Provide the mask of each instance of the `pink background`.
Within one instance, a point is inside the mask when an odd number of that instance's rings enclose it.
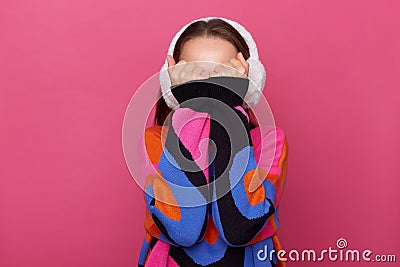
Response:
[[[320,249],[336,248],[336,239],[346,238],[350,249],[371,249],[375,253],[400,255],[400,211],[399,206],[400,138],[400,22],[398,1],[337,0],[216,2],[201,1],[187,5],[188,1],[95,1],[91,0],[55,1],[10,0],[0,2],[0,112],[1,116],[0,147],[0,266],[137,266],[137,259],[143,236],[144,203],[140,189],[131,177],[124,160],[121,137],[123,118],[127,106],[136,89],[149,77],[158,71],[164,61],[170,40],[178,29],[192,19],[204,16],[224,16],[242,23],[253,34],[268,74],[265,94],[275,115],[276,122],[287,134],[290,148],[288,179],[280,210],[281,228],[279,234],[284,249]],[[311,263],[289,263],[290,266],[311,266]],[[344,262],[328,263],[323,266],[343,266]],[[379,266],[392,266],[396,264],[379,264]]]

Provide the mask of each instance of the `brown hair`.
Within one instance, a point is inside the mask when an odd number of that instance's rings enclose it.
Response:
[[[186,41],[199,37],[214,37],[223,39],[228,41],[234,45],[238,51],[242,53],[245,59],[249,59],[250,55],[249,48],[246,42],[239,32],[231,25],[223,20],[221,19],[215,18],[208,21],[208,22],[201,20],[202,21],[197,21],[189,25],[181,34],[176,43],[173,54],[174,61],[179,63],[182,48]],[[160,91],[159,98],[156,104],[156,108],[154,120],[154,125],[163,125],[168,116],[171,111],[161,94],[161,89]],[[250,122],[250,130],[258,126],[258,124],[255,116],[250,108],[245,110],[249,116]]]

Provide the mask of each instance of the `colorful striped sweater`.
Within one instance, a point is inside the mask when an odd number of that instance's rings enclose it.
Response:
[[[140,252],[138,266],[186,267],[197,266],[285,266],[285,262],[278,260],[274,251],[278,251],[281,247],[277,234],[279,226],[278,212],[280,202],[286,181],[288,158],[288,142],[283,130],[278,127],[250,128],[248,115],[241,106],[241,102],[233,98],[226,103],[240,119],[246,136],[240,136],[240,145],[228,144],[230,136],[214,118],[218,116],[213,108],[204,104],[181,105],[171,112],[171,119],[168,126],[153,126],[146,129],[144,135],[144,144],[141,150],[146,181],[144,198],[146,209],[144,225],[145,235]],[[175,90],[177,99],[181,102],[188,99],[185,94],[198,89],[215,99],[223,100],[220,96],[226,97],[226,90],[217,84],[203,83],[185,83]],[[230,123],[230,127],[239,127],[237,121],[228,119],[230,115],[219,110]],[[208,142],[203,142],[210,139],[215,143],[216,155]],[[224,194],[222,185],[227,185],[229,190]],[[258,181],[256,189],[248,189]],[[232,128],[236,133],[244,131]],[[226,184],[218,184],[219,178]],[[180,186],[187,190],[181,190]]]

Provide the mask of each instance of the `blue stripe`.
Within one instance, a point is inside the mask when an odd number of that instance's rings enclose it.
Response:
[[[266,180],[263,181],[263,185],[265,190],[265,197],[265,201],[259,203],[255,205],[249,203],[244,185],[244,175],[248,173],[248,172],[257,168],[257,164],[254,155],[253,148],[250,146],[246,146],[235,155],[233,161],[231,168],[229,172],[229,176],[232,189],[231,190],[232,194],[235,204],[238,208],[242,215],[249,219],[259,218],[268,213],[271,206],[270,202],[266,200],[268,197],[273,204],[275,197],[275,190],[273,185],[270,181]]]

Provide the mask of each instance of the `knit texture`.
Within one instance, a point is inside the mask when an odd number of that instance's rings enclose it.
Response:
[[[241,104],[246,91],[246,79],[230,79],[226,77],[219,80],[223,83],[189,82],[173,87],[172,91],[179,103],[179,107],[171,112],[171,123],[166,126],[154,126],[147,128],[144,134],[144,145],[141,151],[146,175],[145,195],[146,213],[144,227],[146,232],[142,245],[138,266],[285,266],[285,262],[279,261],[274,253],[272,260],[267,257],[272,249],[277,251],[281,248],[277,233],[279,226],[278,211],[287,176],[288,148],[287,138],[279,127],[272,127],[261,131],[259,127],[250,130],[249,119]],[[223,101],[225,105],[214,105],[206,99],[192,102],[190,100],[199,96],[219,101]],[[227,82],[241,86],[233,87],[233,95],[222,85]],[[208,142],[208,137],[215,144],[216,154]],[[257,188],[249,189],[254,181],[260,181]],[[258,258],[260,249],[265,259]],[[272,156],[272,162],[267,160],[266,154]]]

